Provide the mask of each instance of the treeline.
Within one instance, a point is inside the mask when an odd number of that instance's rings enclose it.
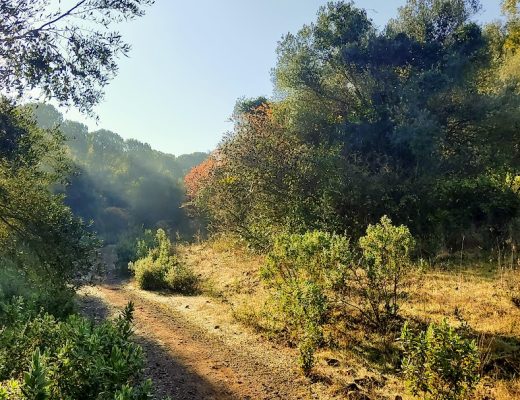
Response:
[[[154,150],[147,144],[133,139],[125,140],[114,132],[103,130],[89,132],[87,127],[80,123],[63,119],[62,115],[53,106],[45,104],[32,104],[32,108],[39,126],[45,129],[55,129],[64,135],[66,149],[75,166],[67,185],[56,188],[65,194],[64,201],[76,215],[81,217],[86,223],[93,222],[91,228],[106,243],[116,243],[123,237],[131,236],[133,240],[146,228],[162,228],[173,234],[177,233],[188,237],[194,232],[194,228],[181,206],[185,200],[183,177],[193,167],[206,158],[207,154],[202,152],[176,156]]]
[[[285,36],[278,46],[278,62],[273,71],[275,98],[241,99],[234,112],[235,127],[222,141],[211,157],[186,175],[186,185],[193,209],[205,217],[212,230],[237,233],[251,244],[263,248],[271,246],[273,235],[282,232],[302,233],[316,229],[359,238],[368,226],[387,214],[396,224],[406,224],[417,239],[419,252],[425,257],[462,249],[495,248],[518,244],[520,201],[520,107],[519,84],[520,14],[515,1],[504,2],[505,21],[484,25],[475,22],[474,17],[480,10],[480,2],[473,0],[425,0],[407,2],[383,29],[378,29],[363,10],[348,2],[332,2],[320,9],[315,22]]]

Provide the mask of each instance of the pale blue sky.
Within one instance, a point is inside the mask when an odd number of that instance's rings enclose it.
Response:
[[[238,97],[270,96],[272,92],[270,72],[276,61],[275,49],[278,41],[285,33],[297,31],[302,25],[313,21],[319,7],[328,1],[323,0],[157,0],[144,17],[121,26],[120,31],[133,47],[129,58],[120,60],[120,73],[107,88],[104,102],[96,108],[100,122],[86,119],[74,111],[69,111],[66,117],[84,122],[93,130],[101,128],[115,131],[125,138],[134,138],[150,144],[153,148],[178,155],[183,153],[213,150],[222,136],[232,126],[227,121]],[[367,9],[369,15],[380,28],[395,14],[398,6],[405,4],[405,0],[357,0],[356,5]],[[480,20],[488,21],[499,18],[499,0],[484,0]]]

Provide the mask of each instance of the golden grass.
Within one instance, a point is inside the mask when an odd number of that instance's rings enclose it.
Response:
[[[520,275],[520,271],[511,271],[506,274],[495,273],[491,277],[478,274],[473,270],[467,270],[454,272],[444,271],[431,271],[426,273],[417,280],[417,285],[412,289],[409,300],[404,303],[401,310],[404,316],[411,318],[417,318],[426,322],[440,322],[444,317],[453,323],[460,321],[460,316],[474,329],[483,334],[504,335],[520,338],[520,309],[514,305],[511,299],[511,289],[507,285]]]
[[[515,367],[520,375],[520,365],[512,365],[520,360],[520,308],[511,300],[516,294],[520,299],[520,270],[500,270],[488,264],[474,264],[463,268],[455,267],[450,270],[433,269],[412,275],[413,285],[401,307],[402,316],[424,325],[447,318],[450,323],[457,326],[464,320],[479,340],[487,364],[497,363],[497,368],[488,370],[479,385],[475,399],[507,400],[520,399],[520,376],[514,376]],[[259,277],[259,269],[265,257],[251,253],[236,240],[220,238],[197,245],[180,246],[178,250],[184,259],[206,283],[206,293],[217,297],[230,305],[230,311],[236,319],[261,333],[268,333],[276,330],[276,326],[269,326],[269,319],[264,316],[271,311],[266,307],[268,294]],[[367,389],[372,399],[394,398],[398,394],[405,399],[412,399],[397,371],[399,361],[395,334],[386,336],[338,326],[331,335],[336,337],[334,345],[318,351],[315,377],[340,398],[344,395],[345,387],[355,379],[361,377],[367,378]]]

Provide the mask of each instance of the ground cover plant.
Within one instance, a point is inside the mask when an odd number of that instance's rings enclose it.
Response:
[[[141,347],[132,340],[133,305],[130,303],[114,321],[105,321],[98,325],[87,319],[74,314],[63,320],[58,320],[52,315],[27,307],[22,298],[18,298],[2,304],[0,340],[0,398],[13,400],[46,399],[109,399],[142,400],[152,398],[152,383],[143,379],[144,357]]]

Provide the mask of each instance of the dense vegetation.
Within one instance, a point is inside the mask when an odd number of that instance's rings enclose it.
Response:
[[[517,60],[519,15],[515,2],[506,2],[507,23],[481,26],[471,18],[480,8],[478,1],[462,0],[424,0],[408,2],[384,29],[378,30],[363,10],[347,2],[330,3],[319,11],[316,21],[283,38],[278,47],[278,62],[273,72],[276,96],[271,101],[264,98],[239,101],[235,111],[235,128],[222,142],[209,160],[190,173],[185,180],[192,204],[216,231],[235,232],[258,248],[270,247],[272,234],[283,231],[300,232],[316,229],[359,237],[368,224],[377,222],[382,215],[388,215],[395,223],[407,225],[418,241],[420,254],[431,258],[442,251],[452,252],[464,248],[495,248],[518,241],[520,143],[518,131],[518,87]]]
[[[69,184],[57,189],[65,194],[65,202],[77,216],[81,217],[85,222],[93,222],[92,230],[108,244],[118,242],[122,237],[129,236],[133,238],[144,229],[161,227],[171,232],[187,236],[194,233],[194,228],[181,208],[184,201],[183,176],[195,165],[207,158],[207,153],[196,153],[176,156],[153,150],[149,145],[133,139],[125,140],[116,133],[104,130],[89,132],[86,126],[77,122],[64,120],[61,114],[51,105],[35,104],[30,106],[34,111],[39,126],[48,129],[56,129],[63,134],[68,155],[74,163],[75,169],[69,179]]]
[[[149,399],[152,395],[151,383],[142,379],[144,360],[141,348],[132,341],[132,305],[128,306],[119,318],[96,325],[91,321],[75,315],[74,295],[76,289],[97,270],[99,242],[85,224],[64,202],[64,197],[57,188],[64,187],[75,168],[67,153],[61,133],[54,129],[43,130],[35,124],[32,109],[21,106],[12,98],[0,98],[0,399]],[[142,15],[150,0],[132,0],[117,2],[98,0],[78,1],[69,10],[48,1],[0,1],[0,81],[3,93],[24,95],[33,89],[39,89],[46,96],[54,98],[62,104],[72,104],[88,113],[102,97],[102,89],[117,70],[116,59],[130,50],[119,34],[108,30],[113,21],[120,21]],[[82,22],[90,24],[90,30],[83,29]]]
[[[94,399],[145,400],[151,398],[152,384],[149,380],[141,382],[143,373],[144,361],[141,347],[132,342],[132,306],[131,302],[121,315],[113,322],[107,321],[97,325],[84,318],[74,315],[63,321],[57,320],[49,314],[31,314],[22,300],[17,300],[4,309],[2,322],[5,327],[0,336],[0,399],[10,400],[41,399]]]
[[[446,322],[426,327],[423,320],[404,324],[400,309],[421,270],[434,266],[441,257],[459,252],[497,261],[502,266],[505,253],[509,267],[518,266],[517,248],[520,240],[520,143],[518,112],[520,103],[518,63],[520,12],[517,1],[504,1],[505,22],[480,25],[473,18],[480,9],[478,0],[409,0],[383,29],[378,30],[364,11],[350,2],[331,2],[319,10],[316,21],[281,39],[273,75],[276,97],[239,100],[234,111],[234,130],[227,135],[209,158],[186,174],[185,184],[191,210],[206,220],[210,229],[224,235],[238,235],[248,246],[267,255],[261,278],[269,290],[268,302],[249,313],[245,321],[298,347],[302,372],[313,375],[317,348],[337,348],[340,341],[352,341],[359,330],[384,343],[377,357],[394,371],[401,368],[413,394],[428,399],[470,399],[484,372],[486,346],[476,346],[477,335],[464,321],[455,328]],[[514,359],[517,349],[507,353]]]
[[[266,256],[259,275],[267,294],[259,312],[250,315],[250,324],[298,348],[300,366],[305,375],[316,377],[316,353],[323,348],[344,350],[357,347],[359,333],[378,342],[377,356],[387,372],[401,373],[413,395],[429,399],[467,399],[499,361],[515,366],[520,353],[517,339],[480,337],[455,308],[458,326],[408,318],[403,313],[416,281],[444,255],[474,253],[513,267],[519,266],[520,216],[520,58],[520,5],[514,0],[503,1],[505,22],[481,25],[473,20],[480,7],[478,0],[408,0],[395,18],[379,31],[364,11],[350,2],[332,2],[319,10],[316,21],[281,39],[273,75],[275,97],[239,100],[234,111],[234,128],[208,158],[204,152],[176,157],[103,129],[92,133],[81,123],[66,120],[54,107],[42,103],[23,105],[16,98],[0,98],[0,399],[147,399],[152,397],[152,383],[142,380],[144,360],[141,348],[132,341],[132,303],[117,319],[96,324],[75,314],[74,292],[98,271],[100,244],[115,244],[120,265],[130,267],[139,288],[193,294],[204,289],[197,274],[180,258],[171,236],[190,237],[196,227],[183,211],[188,209],[214,232],[239,236],[251,249]],[[117,71],[117,58],[130,50],[118,33],[108,30],[113,22],[141,16],[152,0],[81,0],[68,10],[50,6],[47,0],[0,1],[0,83],[5,93],[24,95],[35,89],[64,105],[72,105],[89,114],[101,99],[104,87]],[[511,379],[518,371],[516,366],[500,369],[502,379]],[[518,306],[520,288],[510,299]]]

